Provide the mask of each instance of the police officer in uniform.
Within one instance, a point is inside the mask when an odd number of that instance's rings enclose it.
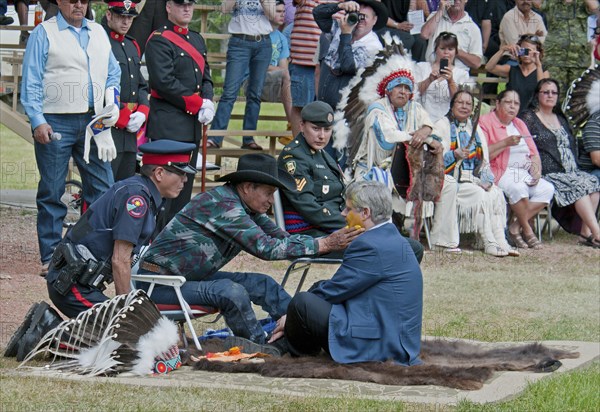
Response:
[[[149,39],[145,50],[152,100],[147,128],[147,134],[150,140],[158,140],[167,137],[179,141],[196,144],[191,163],[196,164],[199,145],[201,141],[203,125],[211,122],[214,115],[213,86],[206,57],[207,50],[205,42],[199,33],[189,30],[188,25],[192,19],[194,0],[170,0],[165,4],[169,22],[163,28],[154,32]],[[189,179],[179,197],[170,201],[158,225],[161,228],[181,209],[190,201],[194,179]]]
[[[109,35],[112,50],[121,68],[120,95],[121,103],[119,119],[111,131],[117,151],[117,156],[111,163],[115,182],[119,181],[134,175],[136,170],[137,133],[147,119],[150,108],[148,99],[149,89],[147,84],[140,71],[141,65],[140,61],[141,55],[139,46],[135,39],[127,34],[135,16],[137,16],[136,3],[129,0],[119,1],[105,0],[108,4],[108,8],[103,26]]]
[[[102,293],[106,284],[114,280],[117,295],[129,293],[132,256],[150,241],[155,230],[157,213],[164,199],[177,197],[187,180],[187,174],[195,174],[196,170],[188,163],[196,145],[168,140],[161,140],[139,146],[143,154],[141,176],[134,176],[116,183],[100,198],[93,203],[77,223],[66,235],[54,252],[46,279],[50,298],[59,310],[69,317],[74,317],[95,304],[109,299]]]
[[[326,235],[345,226],[345,218],[340,214],[344,207],[342,175],[336,162],[323,148],[327,145],[332,136],[333,110],[329,104],[321,101],[315,101],[304,107],[301,113],[301,131],[292,142],[285,146],[278,159],[278,165],[294,177],[296,184],[295,190],[288,190],[284,188],[282,199],[286,231],[293,234],[299,233],[318,237]]]

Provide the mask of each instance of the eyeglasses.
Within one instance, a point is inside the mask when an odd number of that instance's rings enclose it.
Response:
[[[541,44],[541,42],[540,38],[536,35],[528,34],[524,34],[519,37],[519,42],[528,41],[536,43]]]
[[[559,93],[556,91],[546,90],[544,91],[540,91],[540,93],[545,95],[548,96],[557,96]]]

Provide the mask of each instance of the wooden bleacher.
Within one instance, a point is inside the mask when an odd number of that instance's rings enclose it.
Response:
[[[256,136],[257,143],[264,147],[264,151],[274,156],[278,155],[282,148],[277,138],[281,136],[292,137],[291,131],[287,130],[287,119],[283,114],[283,106],[280,115],[259,115],[259,130],[251,131],[230,128],[226,130],[207,130],[207,137],[214,136],[224,136],[224,143],[222,149],[208,149],[207,160],[215,163],[223,168],[218,172],[208,174],[208,186],[214,185],[214,178],[231,171],[240,156],[254,151],[241,149],[242,135]],[[9,128],[29,142],[33,143],[27,117],[18,112],[18,94],[24,50],[20,45],[10,44],[0,41],[0,57],[3,63],[10,65],[12,69],[10,74],[2,73],[0,80],[0,95],[12,94],[12,101],[10,106],[4,102],[0,102],[0,109],[2,113],[2,122]],[[200,16],[201,33],[207,41],[217,42],[221,43],[220,52],[208,52],[208,62],[213,73],[219,71],[224,74],[226,59],[226,43],[231,35],[220,33],[208,33],[208,17],[210,13],[220,13],[222,8],[218,5],[208,5],[196,4],[194,8]],[[483,77],[486,70],[482,67],[473,73],[472,80],[480,84],[485,83],[502,83],[507,79]],[[9,26],[0,26],[0,33],[5,30],[21,31],[25,30],[30,31],[34,27],[11,25]],[[265,121],[281,123],[281,128],[260,129],[260,124]],[[243,114],[232,114],[231,120],[243,120]],[[198,175],[195,186],[197,191],[201,187]],[[246,101],[243,96],[238,96],[238,102]],[[215,83],[216,89],[222,88],[222,84]],[[219,96],[215,94],[215,101],[219,101]],[[496,97],[484,95],[484,99]]]

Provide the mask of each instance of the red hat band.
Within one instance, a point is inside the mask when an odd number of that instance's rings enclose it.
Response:
[[[191,158],[190,154],[164,154],[144,153],[142,157],[142,164],[147,165],[164,165],[179,164],[183,163],[188,164]]]

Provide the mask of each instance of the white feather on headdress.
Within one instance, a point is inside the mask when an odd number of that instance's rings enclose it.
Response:
[[[567,114],[575,129],[581,129],[585,124],[591,115],[600,111],[600,66],[596,65],[593,69],[588,69],[577,79],[573,82],[568,92],[567,98],[563,104],[563,109]]]
[[[104,374],[108,375],[130,371],[142,375],[150,374],[156,358],[167,353],[176,356],[171,349],[178,341],[177,326],[171,321],[161,316],[157,307],[142,290],[135,290],[126,295],[120,295],[98,304],[79,314],[76,318],[65,321],[45,335],[20,366],[39,355],[53,355],[48,367],[67,372],[93,376]]]
[[[586,98],[586,105],[588,110],[591,115],[599,111],[600,111],[600,79],[594,81],[590,89]]]

